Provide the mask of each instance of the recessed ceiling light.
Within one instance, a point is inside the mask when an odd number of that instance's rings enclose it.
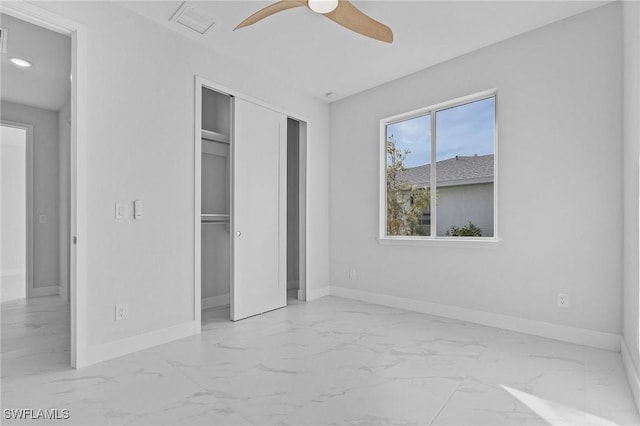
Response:
[[[22,68],[28,68],[32,66],[32,63],[24,59],[18,58],[12,57],[14,58],[10,58],[10,61],[15,65]]]

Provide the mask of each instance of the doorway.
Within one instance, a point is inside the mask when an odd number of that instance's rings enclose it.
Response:
[[[2,302],[25,299],[28,293],[28,284],[31,277],[30,270],[28,263],[31,258],[28,252],[31,247],[29,236],[31,230],[29,217],[31,210],[31,190],[30,169],[31,139],[32,131],[30,126],[16,123],[2,122],[0,129],[1,148],[0,153],[1,185],[2,201],[1,205],[2,231],[1,243],[2,247],[1,271],[2,279],[2,287],[0,291]]]
[[[8,246],[11,251],[3,254],[3,275],[2,322],[3,371],[22,371],[24,375],[37,371],[67,368],[71,365],[70,350],[69,259],[70,161],[71,49],[72,41],[68,34],[61,34],[22,19],[1,13],[2,29],[6,38],[6,53],[2,55],[2,85],[0,117],[2,121],[2,249]],[[25,290],[17,294],[18,284]],[[41,337],[45,334],[53,338],[45,340]],[[5,289],[12,293],[7,297]]]
[[[11,371],[9,364],[13,358],[10,349],[15,342],[6,343],[4,338],[12,338],[10,333],[5,333],[5,327],[18,329],[21,321],[37,312],[47,312],[51,318],[41,315],[43,321],[59,347],[51,349],[56,356],[47,358],[36,336],[19,336],[21,354],[33,351],[33,363],[26,363],[26,357],[15,360],[21,365],[20,374],[30,374],[29,369],[74,368],[83,365],[84,351],[79,353],[78,348],[85,348],[85,325],[79,318],[85,319],[84,307],[76,302],[85,298],[84,287],[76,284],[86,282],[85,250],[79,250],[76,244],[78,233],[83,235],[86,225],[83,214],[85,207],[84,183],[86,172],[80,159],[85,158],[85,146],[77,143],[85,136],[86,126],[83,120],[86,101],[86,88],[84,84],[78,85],[78,74],[83,76],[86,65],[84,29],[80,24],[25,2],[0,3],[3,36],[10,32],[2,60],[2,121],[29,123],[27,143],[27,159],[33,163],[32,172],[27,174],[27,205],[31,197],[31,206],[27,208],[27,246],[33,241],[28,252],[25,275],[27,284],[26,299],[7,310],[3,304],[3,371]],[[47,82],[44,90],[22,80],[29,74],[17,75],[18,70],[8,63],[10,55],[25,55],[42,77],[52,73],[44,72],[55,58],[64,62],[66,67],[58,71],[57,83]],[[56,92],[65,97],[61,100],[31,99],[29,93],[18,93],[25,87],[31,87],[31,95]],[[60,60],[60,50],[51,48],[49,42],[65,44],[66,55]],[[38,232],[47,242],[36,241]],[[45,262],[33,262],[40,256]],[[48,159],[44,168],[41,159]],[[22,327],[25,332],[34,328]]]

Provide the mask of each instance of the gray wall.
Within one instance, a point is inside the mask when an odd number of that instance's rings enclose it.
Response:
[[[289,289],[299,289],[299,240],[300,236],[299,231],[299,157],[300,153],[299,144],[299,122],[288,118],[287,137],[287,244],[287,285]]]
[[[59,110],[58,115],[59,145],[59,168],[58,172],[59,186],[59,237],[60,279],[59,283],[60,287],[60,294],[65,300],[69,300],[70,248],[69,244],[70,234],[70,166],[70,103],[68,102]]]
[[[622,330],[622,29],[621,3],[613,3],[482,49],[331,104],[330,189],[330,252],[332,285],[359,290],[619,334]],[[498,155],[497,165],[499,242],[490,249],[464,247],[379,245],[376,240],[379,222],[379,120],[394,115],[497,87]],[[556,293],[569,293],[571,308],[557,309]],[[357,279],[349,280],[349,268],[357,268]]]
[[[624,328],[623,333],[626,344],[629,349],[636,371],[640,370],[640,360],[638,344],[639,302],[639,194],[640,118],[640,3],[626,0],[623,4],[624,29],[624,164],[624,280]]]
[[[34,261],[33,282],[34,288],[39,288],[51,286],[58,286],[60,281],[60,263],[59,250],[60,246],[59,231],[59,208],[58,199],[59,191],[58,182],[59,176],[58,165],[58,115],[57,111],[51,111],[8,102],[2,101],[0,115],[3,120],[9,120],[33,125],[33,201]],[[46,223],[39,223],[39,215],[46,215]]]
[[[230,225],[222,224],[206,224],[201,226],[201,297],[205,306],[218,305],[227,301],[225,297],[212,303],[206,299],[230,294],[230,273],[231,269],[230,242]],[[227,156],[220,155],[206,154],[203,145],[203,153],[201,161],[201,212],[211,214],[230,214],[230,185],[229,152],[230,146],[213,142],[203,142],[203,144],[211,144],[222,150],[227,152]],[[230,135],[231,125],[230,109],[231,105],[231,98],[227,95],[203,88],[202,93],[202,128],[226,135]]]
[[[202,225],[201,234],[201,275],[202,279],[201,296],[203,300],[208,298],[229,295],[230,291],[230,242],[229,225],[223,224],[209,224]]]
[[[230,241],[229,224],[206,224],[201,226],[201,278],[202,282],[201,293],[202,299],[230,294]],[[230,192],[229,169],[229,157],[202,153],[202,184],[201,189],[202,213],[217,214],[229,214],[229,196]],[[217,115],[214,113],[204,114],[208,109],[203,107],[203,117]],[[222,127],[208,127],[215,129],[222,133]],[[225,123],[228,132],[229,123]]]

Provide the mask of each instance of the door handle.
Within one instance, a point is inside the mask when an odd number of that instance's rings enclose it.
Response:
[[[241,232],[240,231],[236,231],[236,236],[239,237],[241,236]]]

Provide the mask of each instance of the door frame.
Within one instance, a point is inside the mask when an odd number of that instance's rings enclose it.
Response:
[[[194,204],[193,208],[194,228],[194,318],[197,333],[201,332],[201,312],[202,308],[201,291],[201,228],[200,222],[201,206],[201,193],[202,177],[201,173],[202,149],[201,133],[202,119],[202,89],[207,88],[230,96],[237,97],[283,114],[299,122],[300,126],[299,190],[300,204],[300,254],[299,258],[300,266],[300,289],[298,295],[299,300],[306,300],[308,280],[307,273],[307,256],[309,252],[307,245],[308,202],[307,195],[307,175],[308,171],[307,148],[310,138],[310,120],[298,114],[288,111],[219,84],[195,74],[194,83],[194,151]],[[232,155],[229,161],[233,161]]]
[[[31,124],[7,120],[0,120],[2,126],[22,129],[26,131],[25,146],[25,188],[26,210],[25,259],[25,292],[26,298],[33,297],[33,288],[34,241],[33,206],[33,125]]]
[[[88,172],[86,163],[88,126],[87,117],[88,84],[87,79],[87,30],[84,25],[27,2],[0,2],[0,12],[53,31],[71,37],[71,92],[70,97],[71,115],[70,138],[70,225],[69,234],[70,254],[69,258],[70,264],[69,282],[70,294],[70,366],[75,369],[87,364],[87,313],[86,309],[87,279],[87,213],[86,186]]]

